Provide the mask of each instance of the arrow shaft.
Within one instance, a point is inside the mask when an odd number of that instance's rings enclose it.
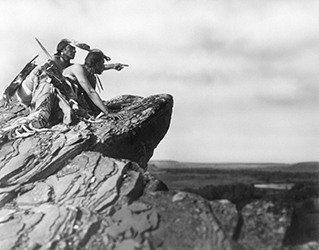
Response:
[[[36,37],[35,39],[43,51],[49,59],[52,59],[52,56],[50,54],[42,44]]]

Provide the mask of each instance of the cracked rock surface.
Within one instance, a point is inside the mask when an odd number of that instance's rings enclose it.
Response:
[[[185,192],[168,190],[167,186],[147,171],[147,164],[157,146],[168,130],[172,114],[173,98],[168,93],[144,98],[136,96],[126,95],[115,98],[106,103],[111,111],[122,115],[124,119],[114,121],[105,117],[95,121],[83,120],[72,126],[59,124],[24,137],[14,138],[0,142],[0,250],[49,249],[53,250],[82,249],[141,250],[179,250],[203,249],[232,250],[257,249],[317,249],[318,245],[316,241],[284,248],[281,243],[289,223],[288,211],[278,209],[271,203],[252,203],[244,207],[239,217],[235,205],[226,200],[208,201],[197,195]],[[0,106],[1,130],[28,113],[21,106],[13,105],[6,108]],[[237,229],[240,216],[243,222],[238,239],[234,240],[234,233]],[[298,224],[305,219],[296,213],[294,221]],[[295,235],[292,227],[291,235]]]
[[[147,163],[151,157],[155,148],[168,130],[172,112],[173,101],[171,95],[163,94],[145,98],[127,95],[110,100],[106,103],[112,112],[122,114],[123,120],[109,120],[105,117],[99,121],[81,121],[75,125],[69,127],[59,124],[25,137],[14,138],[0,143],[0,249],[156,249],[239,249],[235,243],[225,234],[212,212],[209,205],[204,199],[192,194],[168,192],[165,184],[157,180],[146,171]],[[13,106],[0,109],[1,124],[0,129],[4,128],[25,114],[23,109]]]

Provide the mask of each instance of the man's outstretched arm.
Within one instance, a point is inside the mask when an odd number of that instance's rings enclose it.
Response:
[[[118,71],[122,70],[124,67],[128,67],[130,65],[118,63],[111,63],[109,64],[104,64],[104,70],[107,70],[114,69]]]

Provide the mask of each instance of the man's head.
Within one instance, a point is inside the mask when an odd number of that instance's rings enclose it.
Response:
[[[75,46],[74,46],[70,40],[66,39],[62,39],[58,44],[56,49],[57,53],[56,54],[61,56],[65,58],[66,59],[74,59],[76,52]]]
[[[103,72],[104,68],[104,64],[105,56],[103,52],[97,49],[94,49],[89,52],[85,59],[85,65],[89,67],[94,69],[94,73],[99,74],[100,74]]]

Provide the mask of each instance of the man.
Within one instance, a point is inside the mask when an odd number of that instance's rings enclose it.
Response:
[[[56,50],[57,52],[53,55],[52,59],[47,60],[43,64],[38,66],[34,69],[31,72],[22,83],[20,87],[16,91],[16,95],[19,101],[27,107],[31,106],[32,102],[33,93],[34,87],[38,84],[40,80],[42,80],[47,76],[46,69],[51,68],[51,72],[53,69],[57,77],[61,76],[63,69],[71,65],[70,60],[74,59],[76,52],[75,46],[71,42],[70,40],[66,39],[62,39],[58,44]],[[33,103],[36,109],[37,106],[35,97]]]
[[[108,110],[99,95],[95,90],[96,86],[96,75],[94,74],[100,75],[105,70],[114,69],[118,71],[122,70],[127,65],[118,63],[108,64],[104,64],[104,60],[108,59],[101,50],[94,49],[89,52],[85,59],[84,64],[75,64],[67,68],[63,71],[63,75],[68,83],[75,87],[74,91],[76,92],[77,100],[81,108],[83,108],[87,110],[95,116],[101,112],[107,115],[110,115]]]
[[[62,75],[62,70],[66,67],[70,65],[70,60],[74,58],[76,51],[74,45],[71,40],[63,39],[57,44],[57,52],[51,58],[47,60],[41,65],[35,67],[22,83],[15,91],[18,100],[32,110],[31,114],[19,120],[12,126],[5,129],[3,133],[0,133],[0,140],[10,133],[10,137],[15,137],[16,133],[20,136],[24,134],[30,134],[30,131],[35,131],[41,128],[47,127],[63,120],[64,124],[70,124],[72,121],[72,110],[69,103],[73,96],[69,85],[67,84]],[[89,45],[77,43],[84,49],[89,50]],[[6,100],[10,100],[12,96],[6,97],[8,96],[5,91]]]

